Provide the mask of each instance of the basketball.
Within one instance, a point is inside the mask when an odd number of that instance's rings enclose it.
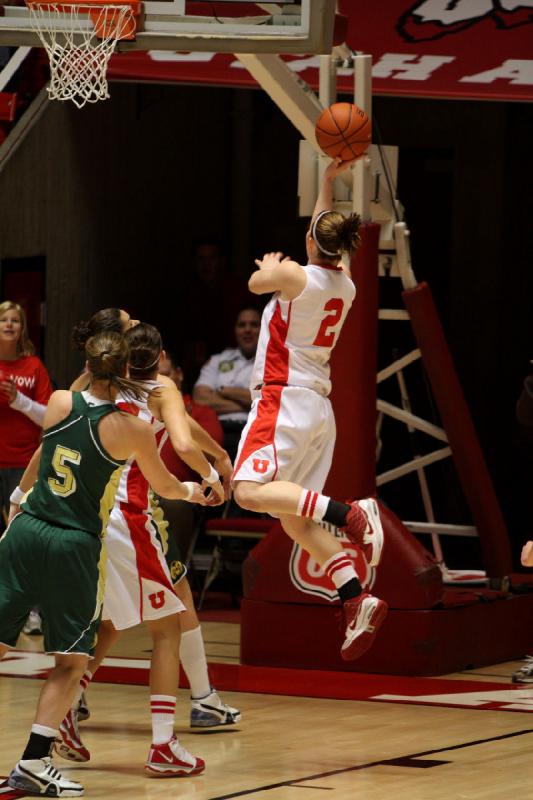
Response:
[[[315,128],[315,133],[318,144],[325,153],[332,158],[340,157],[344,161],[350,160],[366,152],[371,142],[371,122],[365,111],[353,104],[343,102],[334,104],[324,110],[317,121]]]

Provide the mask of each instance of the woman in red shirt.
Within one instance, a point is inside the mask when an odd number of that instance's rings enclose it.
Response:
[[[7,515],[9,508],[9,500],[34,452],[39,445],[44,414],[52,389],[47,371],[40,359],[34,355],[34,347],[28,336],[26,317],[21,305],[10,301],[0,303],[0,503],[3,514]]]

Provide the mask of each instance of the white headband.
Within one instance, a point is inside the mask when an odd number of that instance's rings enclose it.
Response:
[[[130,367],[135,370],[137,370],[143,372],[152,367],[156,365],[160,358],[162,351],[163,350],[160,350],[156,358],[151,364],[143,366],[142,367],[136,366],[130,363]]]
[[[320,250],[325,254],[332,257],[340,256],[339,252],[332,252],[325,250],[318,240],[316,234],[316,228],[318,221],[326,214],[331,212],[328,210],[324,210],[317,215],[312,225],[311,231],[311,235]]]

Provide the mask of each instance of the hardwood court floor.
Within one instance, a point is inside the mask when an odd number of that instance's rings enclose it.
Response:
[[[91,719],[81,725],[85,742],[92,754],[91,763],[74,766],[56,759],[68,775],[84,783],[87,797],[144,800],[175,797],[184,800],[218,800],[235,796],[257,800],[306,800],[328,790],[331,800],[477,800],[506,800],[515,793],[522,800],[533,798],[533,716],[527,711],[479,710],[398,703],[321,699],[227,692],[223,698],[243,711],[243,720],[238,726],[196,733],[188,727],[189,693],[180,689],[175,723],[178,736],[187,748],[207,761],[206,773],[191,779],[157,779],[145,777],[142,768],[151,741],[147,687],[97,683],[90,690]],[[0,677],[1,730],[0,735],[0,773],[5,775],[19,756],[31,722],[41,680],[10,677]],[[208,650],[213,660],[237,658],[238,626],[203,623]],[[494,681],[507,685],[514,663],[448,676],[456,681]],[[146,658],[149,642],[140,630],[133,630],[118,643],[115,655]],[[521,688],[518,695],[533,704],[533,689]],[[224,651],[213,658],[213,648]]]

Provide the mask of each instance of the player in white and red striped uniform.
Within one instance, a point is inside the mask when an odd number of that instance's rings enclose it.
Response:
[[[158,521],[154,519],[152,493],[135,460],[131,459],[123,469],[106,530],[107,572],[102,623],[90,673],[84,675],[86,682],[93,677],[119,631],[146,621],[153,639],[150,680],[150,695],[153,737],[146,768],[152,774],[178,777],[198,774],[206,768],[203,760],[193,756],[182,747],[174,735],[174,718],[179,671],[180,626],[177,615],[186,609],[174,590],[170,573],[163,552]],[[173,382],[165,378],[155,379],[162,350],[159,332],[151,326],[139,324],[125,336],[130,348],[130,374],[134,373],[136,364],[143,364],[139,378],[149,394],[145,399],[133,400],[119,394],[115,402],[123,410],[138,417],[150,425],[157,439],[161,439],[168,425],[171,438],[179,440],[182,453],[191,467],[203,477],[204,486],[210,486],[214,505],[224,501],[224,491],[217,473],[191,438],[182,399]],[[74,708],[61,724],[62,741],[56,747],[58,753],[66,758],[86,762],[91,756],[80,740]]]
[[[174,590],[185,606],[185,610],[178,615],[181,632],[180,661],[189,682],[191,692],[190,727],[209,727],[233,724],[240,721],[241,715],[239,711],[225,703],[215,689],[211,686],[203,637],[187,576],[187,568],[180,560],[174,537],[167,532],[168,523],[161,508],[155,500],[151,510],[152,520],[157,526],[166,560],[171,572]],[[153,369],[137,371],[139,379],[154,379],[174,390],[169,395],[175,399],[166,409],[166,415],[171,420],[172,436],[168,438],[171,448],[182,455],[185,462],[190,460],[191,445],[190,437],[203,452],[212,457],[214,467],[223,479],[225,491],[229,491],[231,474],[233,469],[228,454],[186,410],[180,392],[175,392],[176,384],[159,373],[156,364]],[[131,346],[138,350],[140,346],[144,347],[155,334],[152,344],[153,356],[147,351],[145,363],[149,365],[154,360],[161,345],[159,333],[150,326],[139,325],[139,320],[132,319],[126,310],[115,308],[98,310],[87,322],[82,322],[73,329],[73,341],[79,349],[83,349],[88,336],[102,330],[112,330],[124,334]],[[69,757],[73,758],[83,752],[89,755],[78,737],[76,746],[76,723],[88,718],[90,713],[86,703],[85,695],[81,691],[79,702],[72,716],[71,734],[72,750]],[[100,630],[100,644],[98,651],[103,653],[103,641],[107,642],[107,652],[118,634],[110,622],[104,622]],[[86,387],[87,377],[81,374],[71,388],[81,390]],[[159,444],[160,452],[165,443],[169,431],[165,430]]]
[[[359,217],[353,214],[348,218],[331,210],[333,179],[351,165],[336,159],[326,169],[311,225],[306,235],[307,265],[302,266],[283,257],[281,253],[270,253],[255,262],[259,268],[250,278],[249,289],[256,294],[275,293],[264,311],[251,387],[254,399],[247,424],[242,434],[233,477],[236,501],[244,508],[278,516],[287,534],[310,554],[334,583],[344,607],[347,626],[341,653],[346,660],[356,659],[368,649],[387,613],[387,603],[362,591],[353,563],[337,539],[317,523],[324,521],[344,529],[352,542],[362,548],[369,564],[374,567],[379,563],[383,544],[383,532],[376,502],[370,498],[346,505],[321,494],[331,464],[335,440],[335,421],[328,396],[331,389],[329,359],[355,295],[355,288],[348,269],[342,265],[341,253],[351,253],[358,245]]]

